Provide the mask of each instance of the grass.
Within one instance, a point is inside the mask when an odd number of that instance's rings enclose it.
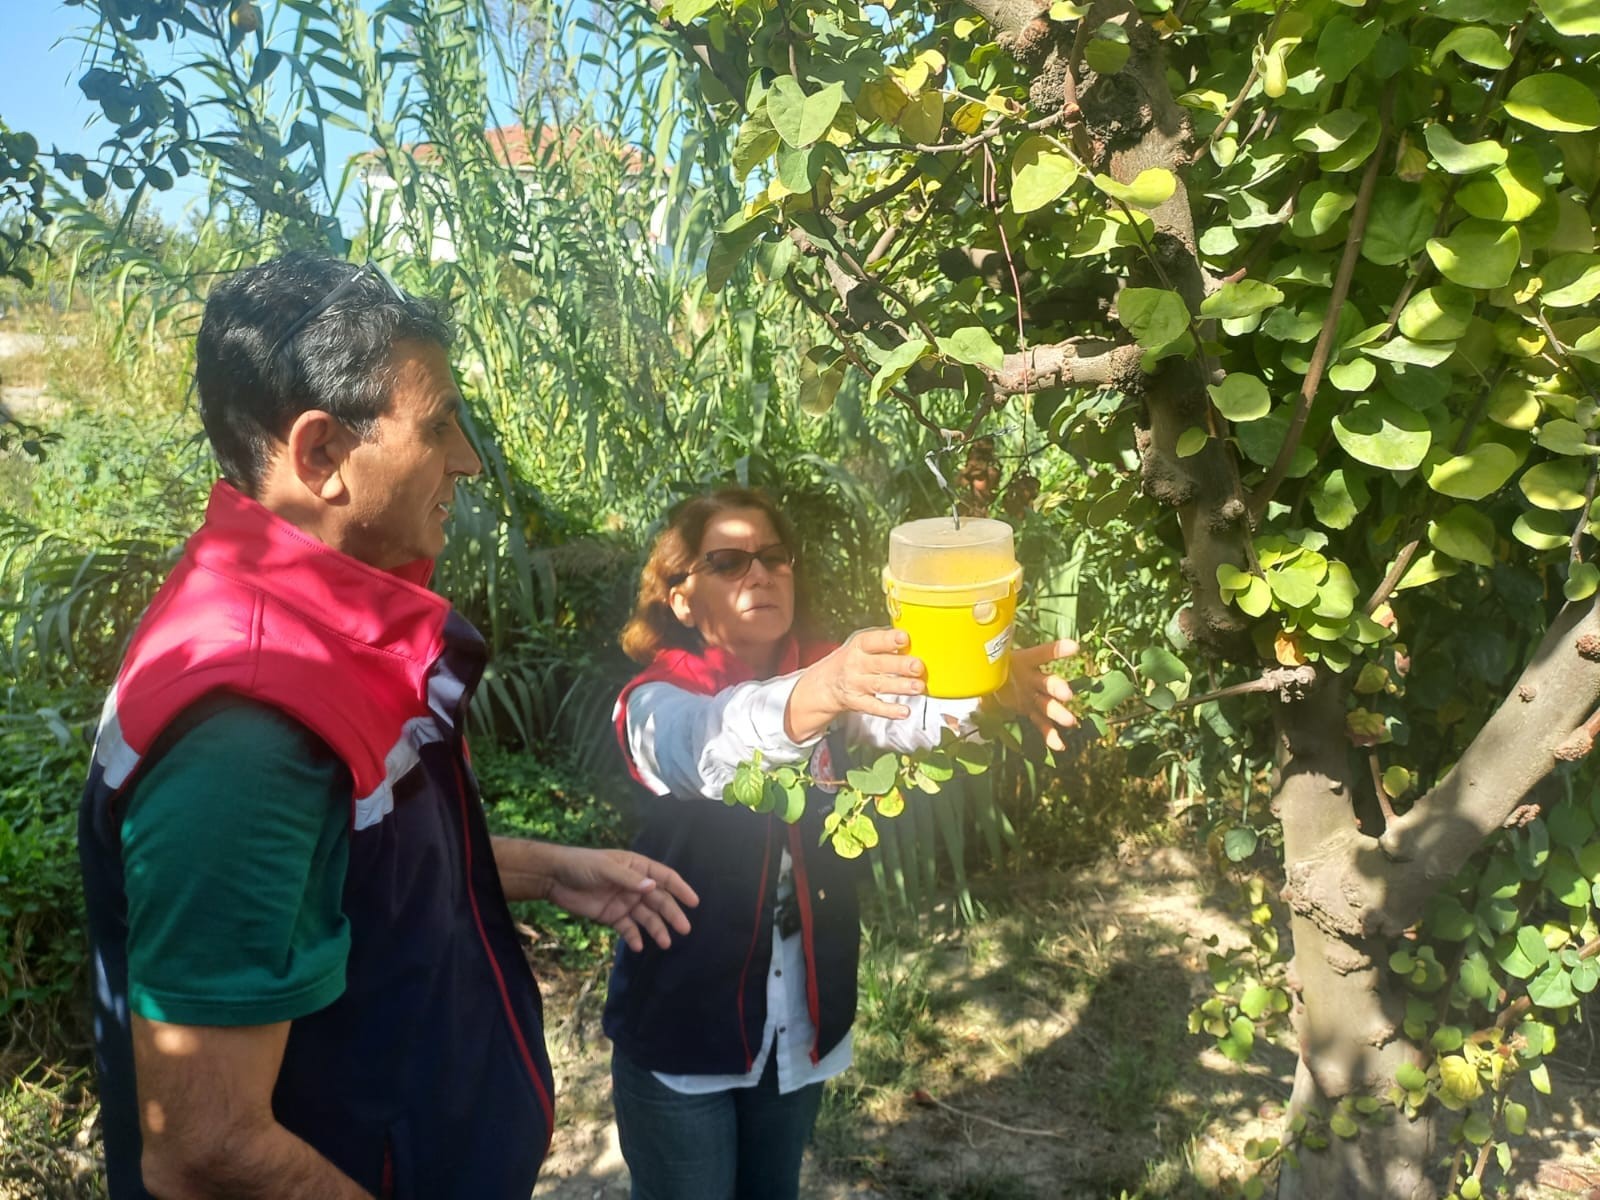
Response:
[[[967,929],[925,937],[870,935],[864,947],[854,1070],[830,1086],[819,1123],[816,1152],[826,1174],[901,1200],[1058,1200],[1181,1200],[1211,1194],[1219,1175],[1235,1170],[1234,1141],[1241,1145],[1262,1110],[1281,1100],[1283,1084],[1269,1071],[1253,1077],[1220,1060],[1185,1028],[1196,987],[1204,988],[1203,949],[1189,934],[1202,904],[1203,880],[1190,868],[1171,873],[1106,862],[1095,867],[981,881],[983,905],[993,914]]]

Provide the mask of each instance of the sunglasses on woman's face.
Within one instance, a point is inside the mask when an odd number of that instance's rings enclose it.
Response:
[[[753,551],[737,548],[722,548],[709,551],[688,572],[678,574],[670,581],[672,586],[679,586],[692,574],[705,571],[727,581],[739,581],[747,575],[754,561],[759,560],[767,571],[773,574],[792,568],[795,558],[793,550],[784,543],[776,543]]]

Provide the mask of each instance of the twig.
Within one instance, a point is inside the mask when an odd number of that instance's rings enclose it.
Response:
[[[1373,783],[1378,802],[1383,813],[1386,827],[1394,822],[1396,815],[1383,785],[1381,770],[1376,749],[1369,749],[1369,764]]]
[[[811,311],[824,321],[834,335],[847,359],[870,379],[876,375],[876,371],[865,362],[856,350],[850,337],[834,315],[826,310],[791,274],[786,274],[785,281],[792,293]],[[917,422],[943,439],[945,431],[928,417],[914,397],[899,387],[890,388],[891,394],[905,404]]]
[[[1003,134],[1015,130],[1037,132],[1066,123],[1068,113],[1063,109],[1039,119],[1016,126],[1010,126],[1003,122],[998,122],[989,128],[960,142],[942,144],[893,142],[857,141],[846,149],[853,151],[893,151],[927,153],[966,153]]]
[[[1420,539],[1415,539],[1403,547],[1389,571],[1365,604],[1363,611],[1369,617],[1386,601],[1408,569],[1421,544]]]
[[[1332,352],[1333,344],[1364,238],[1375,185],[1390,136],[1394,90],[1391,85],[1384,93],[1381,119],[1382,131],[1362,178],[1343,253],[1328,304],[1328,309],[1303,382],[1299,401],[1278,454],[1266,477],[1250,498],[1250,511],[1256,518],[1262,514],[1285,477],[1300,443],[1318,389]]]
[[[886,202],[901,194],[922,176],[919,166],[913,165],[893,181],[858,199],[835,210],[840,218],[847,223],[852,222]]]
[[[1529,995],[1524,994],[1499,1013],[1493,1025],[1472,1035],[1470,1040],[1477,1041],[1487,1040],[1495,1030],[1503,1031],[1521,1019],[1533,1006],[1533,1001]],[[1578,952],[1578,959],[1583,960],[1593,958],[1600,953],[1600,938],[1595,938],[1584,945]]]
[[[1259,677],[1197,696],[1192,696],[1176,702],[1170,708],[1158,711],[1169,713],[1209,702],[1239,695],[1275,692],[1286,702],[1291,702],[1315,682],[1315,668],[1305,665],[1297,667],[1278,667],[1265,670]],[[1129,716],[1106,721],[1111,727],[1139,719],[1149,714],[1137,713]]]
[[[1013,1126],[982,1115],[957,1108],[935,1097],[923,1089],[913,1090],[912,1099],[918,1104],[940,1108],[964,1120],[979,1122],[1006,1132],[1028,1136],[1048,1137],[1066,1139],[1072,1136],[1069,1131],[1034,1129]]]

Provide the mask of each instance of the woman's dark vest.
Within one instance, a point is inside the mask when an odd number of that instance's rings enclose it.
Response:
[[[343,908],[352,932],[345,991],[333,1004],[292,1022],[273,1098],[276,1119],[374,1195],[433,1200],[527,1200],[546,1150],[553,1121],[551,1074],[543,1043],[541,1001],[507,910],[461,732],[467,703],[486,663],[482,638],[424,585],[430,563],[388,574],[339,554],[220,483],[203,524],[141,622],[103,713],[79,827],[91,943],[97,1054],[110,1191],[115,1200],[145,1197],[128,1006],[127,905],[121,856],[119,799],[159,746],[160,735],[184,710],[210,692],[235,692],[285,712],[328,744],[351,772],[350,847]]]
[[[859,934],[856,866],[820,844],[824,818],[834,808],[832,791],[813,787],[803,818],[791,827],[776,816],[697,797],[656,796],[639,783],[641,827],[632,848],[675,868],[700,896],[691,931],[664,950],[648,942],[640,952],[619,944],[604,1016],[604,1031],[622,1053],[645,1069],[674,1074],[746,1074],[752,1069],[767,1019],[767,976],[773,950],[776,892],[782,848],[789,849],[807,967],[808,1009],[817,1036],[810,1052],[814,1063],[834,1048],[850,1029],[856,1011]],[[739,661],[713,648],[698,655],[679,650],[665,651],[623,691],[614,714],[624,756],[634,770],[627,750],[626,703],[635,687],[660,681],[707,696],[751,678]],[[831,734],[813,755],[811,773],[819,777],[842,777],[845,761],[838,739]],[[786,674],[829,649],[803,656],[791,639],[777,674]]]

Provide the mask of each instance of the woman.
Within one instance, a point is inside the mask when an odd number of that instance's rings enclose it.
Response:
[[[623,1153],[632,1173],[634,1200],[785,1200],[796,1196],[802,1152],[816,1118],[823,1082],[850,1065],[859,933],[853,865],[818,843],[832,799],[816,788],[799,823],[719,803],[737,767],[760,752],[764,766],[801,765],[819,781],[842,776],[850,744],[907,752],[936,744],[946,721],[969,719],[977,701],[932,701],[924,695],[923,664],[905,652],[907,636],[890,628],[860,631],[836,649],[795,638],[794,538],[782,515],[760,492],[727,488],[676,507],[643,569],[636,612],[621,636],[624,649],[647,668],[624,689],[616,709],[617,733],[630,770],[647,793],[635,849],[676,868],[700,895],[702,919],[669,949],[618,950],[605,1015],[605,1031],[614,1043],[614,1097]],[[1026,712],[1055,748],[1062,744],[1055,725],[1072,726],[1066,681],[1037,669],[1077,648],[1064,641],[1015,652],[1007,705]]]

